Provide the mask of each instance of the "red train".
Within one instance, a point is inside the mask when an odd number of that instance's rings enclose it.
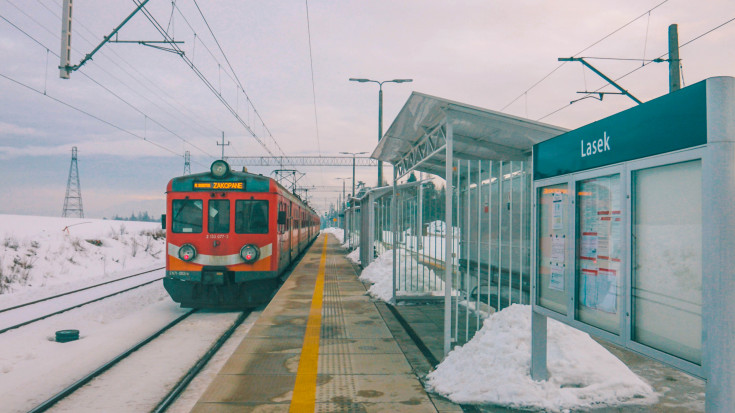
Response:
[[[318,236],[320,224],[319,216],[299,198],[270,178],[250,173],[233,171],[225,161],[217,160],[211,166],[210,173],[201,173],[173,178],[167,185],[167,213],[163,219],[167,240],[166,273],[163,285],[174,301],[191,308],[243,308],[254,307],[267,302],[278,285],[280,276],[289,266]]]

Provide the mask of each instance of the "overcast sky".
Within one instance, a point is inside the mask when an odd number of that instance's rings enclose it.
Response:
[[[601,101],[589,98],[569,106],[579,91],[597,89],[605,82],[578,63],[566,63],[536,86],[527,90],[559,66],[558,57],[580,56],[652,60],[667,53],[667,27],[677,22],[685,86],[713,76],[735,76],[735,21],[685,45],[691,40],[735,17],[735,2],[728,0],[697,2],[686,0],[635,0],[608,2],[583,0],[529,1],[309,1],[314,79],[312,90],[306,1],[196,0],[225,54],[221,53],[192,0],[175,0],[176,10],[169,0],[150,0],[146,8],[179,45],[196,67],[274,154],[301,155],[335,155],[341,151],[372,151],[377,141],[378,85],[349,82],[350,76],[382,80],[412,77],[414,83],[384,84],[384,130],[390,125],[412,90],[569,128],[578,127],[634,106],[633,100],[610,94]],[[217,143],[224,131],[227,157],[268,154],[177,54],[135,44],[107,44],[80,70],[64,81],[58,76],[61,0],[0,0],[0,189],[4,195],[0,213],[59,216],[62,211],[72,146],[78,146],[80,179],[85,216],[97,218],[140,211],[162,214],[167,180],[184,172],[183,152],[191,151],[192,172],[203,172],[222,153]],[[133,1],[74,0],[72,63],[77,64],[136,7]],[[646,102],[668,92],[668,64],[651,63],[620,80],[621,85]],[[318,188],[310,192],[315,208],[322,210],[337,198],[338,177],[351,177],[351,168],[300,168],[308,174],[300,183]],[[162,40],[152,23],[139,13],[119,32],[118,40]],[[641,60],[589,60],[613,79],[641,66]],[[375,184],[375,171],[358,168],[357,179]],[[270,174],[270,169],[250,168],[257,173]],[[237,77],[248,95],[237,91]]]

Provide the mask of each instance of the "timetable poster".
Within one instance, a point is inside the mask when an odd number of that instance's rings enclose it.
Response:
[[[538,301],[541,306],[564,314],[567,310],[566,282],[567,268],[569,267],[567,249],[569,247],[566,220],[568,216],[570,204],[569,195],[567,184],[558,184],[539,189],[538,208],[538,253],[537,257],[538,269],[537,279],[538,285]]]
[[[622,234],[620,180],[619,174],[607,177],[596,178],[580,182],[578,186],[578,213],[579,225],[578,258],[579,299],[582,306],[608,313],[617,313],[619,279],[621,260],[621,240]]]

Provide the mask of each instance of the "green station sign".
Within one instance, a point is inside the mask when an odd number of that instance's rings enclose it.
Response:
[[[702,81],[694,85],[666,95],[588,125],[535,145],[533,149],[534,180],[543,179],[618,163],[702,145],[707,143],[706,94],[706,82]]]

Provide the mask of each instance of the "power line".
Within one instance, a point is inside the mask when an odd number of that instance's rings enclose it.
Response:
[[[311,75],[312,88],[314,111],[316,130],[316,134],[318,153],[320,157],[321,155],[320,140],[316,98],[314,73],[312,51],[312,47],[310,27],[309,9],[308,4],[308,0],[305,0],[306,10],[307,30],[308,36],[309,52]]]
[[[621,30],[669,1],[670,0],[665,0],[644,13],[621,26],[573,55],[571,57],[577,57],[578,55],[591,48],[610,37]],[[501,112],[514,103],[549,77],[568,62],[563,62],[546,75],[523,92],[510,102],[500,109]]]
[[[184,156],[162,145],[148,139],[102,118],[62,100],[37,89],[29,85],[0,72],[0,76],[16,84],[50,99],[81,113],[101,122],[118,130],[132,136],[156,146],[176,156],[181,157]]]
[[[218,129],[212,125],[207,126],[201,125],[201,119],[192,119],[199,116],[183,107],[189,113],[185,113],[170,102],[175,100],[170,95],[133,66],[129,64],[126,60],[112,49],[106,49],[119,60],[108,57],[105,51],[100,50],[100,55],[108,60],[140,86],[149,91],[151,87],[170,100],[164,99],[160,96],[153,94],[157,97],[166,105],[182,116],[178,116],[168,111],[155,102],[136,90],[124,81],[93,61],[92,64],[117,81],[133,93],[150,103],[160,110],[172,117],[196,127],[206,134],[211,133],[206,129]],[[52,10],[40,0],[35,0],[55,18],[59,19],[60,15]],[[95,36],[95,34],[81,22],[77,21],[74,25],[83,29],[90,35]],[[96,45],[82,33],[77,33],[78,36],[92,46]],[[59,34],[55,32],[51,32],[40,23],[36,23],[50,33],[57,39],[59,39]],[[123,67],[123,64],[136,73],[135,76]],[[213,157],[209,153],[203,152],[206,156]],[[83,54],[73,48],[71,49],[79,54]],[[148,85],[144,84],[141,80],[145,80]],[[57,5],[61,6],[57,1]]]
[[[87,74],[80,71],[81,74],[100,87],[127,105],[140,114],[151,120],[164,129],[184,142],[206,154],[207,156],[212,157],[212,156],[185,139],[142,111],[102,84]],[[5,16],[0,15],[1,18],[30,39],[48,51],[46,52],[52,54],[58,58],[58,54],[50,51],[48,46],[45,45],[27,32],[9,20]],[[43,94],[47,94],[47,90],[44,90]]]
[[[693,38],[679,46],[680,49],[689,44],[722,27],[734,21],[735,21],[735,17],[733,17],[721,24]],[[669,56],[667,52],[654,59],[645,62],[640,66],[615,79],[616,82],[630,75],[648,65],[651,63],[661,61],[665,56]],[[565,105],[542,117],[536,120],[539,121],[546,118],[567,108],[573,104],[571,101],[570,103]],[[585,96],[590,96],[610,85],[609,84],[605,84],[594,91]],[[580,100],[576,100],[575,102]]]
[[[265,143],[251,128],[240,116],[227,100],[221,94],[217,89],[192,61],[186,56],[184,52],[173,40],[151,13],[144,6],[141,11],[163,37],[177,53],[182,60],[190,67],[195,74],[215,96],[230,112],[235,118],[252,136],[266,151],[270,156],[275,156]],[[136,5],[140,5],[139,0],[132,0]]]
[[[233,68],[227,56],[221,46],[196,0],[192,0],[203,20],[225,61],[236,81],[239,87],[252,107],[253,111],[261,122],[262,125],[282,155],[286,156],[286,154],[273,136],[269,128],[267,127],[260,114],[255,107],[236,73]]]

